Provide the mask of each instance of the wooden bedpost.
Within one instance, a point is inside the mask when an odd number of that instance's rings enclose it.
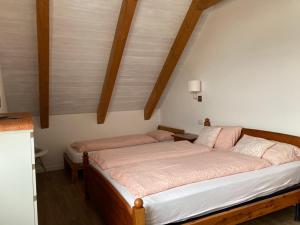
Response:
[[[88,188],[88,182],[87,180],[89,179],[88,175],[89,161],[89,157],[87,152],[84,152],[83,156],[83,160],[84,176],[84,182],[85,194],[85,198],[88,199],[89,199]]]
[[[299,223],[300,219],[300,204],[298,204],[300,203],[296,204],[295,209],[295,221],[298,221]]]
[[[143,200],[139,198],[135,200],[133,210],[133,225],[144,225],[146,224],[145,211],[144,207],[143,206]]]
[[[208,118],[206,118],[204,122],[204,126],[208,126],[207,127],[211,126],[210,119]]]

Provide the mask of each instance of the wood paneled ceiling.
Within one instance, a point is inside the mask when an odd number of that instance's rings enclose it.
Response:
[[[58,1],[50,1],[50,114],[96,113],[99,101],[99,87],[102,87],[120,10],[122,0],[60,0]],[[139,0],[136,10],[120,67],[112,99],[108,111],[143,110],[146,103],[176,36],[181,24],[192,1],[188,0]],[[0,65],[2,66],[9,111],[27,111],[38,114],[37,54],[36,21],[36,7],[35,0],[10,1],[0,0]]]
[[[0,64],[2,68],[7,101],[9,109],[9,111],[21,111],[38,112],[38,107],[37,60],[36,18],[36,6],[34,0],[10,1],[4,0],[0,0]]]

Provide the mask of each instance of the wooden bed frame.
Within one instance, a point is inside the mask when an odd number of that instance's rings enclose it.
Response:
[[[89,199],[98,207],[104,221],[107,225],[145,225],[145,210],[142,199],[136,199],[134,203],[134,207],[131,207],[116,189],[111,184],[108,180],[89,164],[88,153],[84,153],[84,166],[85,192],[87,199]],[[232,225],[242,223],[270,213],[295,205],[296,209],[295,219],[300,222],[300,186],[298,185],[293,188],[289,188],[277,193],[232,207],[228,208],[224,210],[184,222],[178,224],[191,225]],[[265,131],[250,129],[242,129],[242,135],[246,134],[257,137],[288,143],[300,147],[300,137]],[[208,118],[206,121],[206,126],[211,126]]]
[[[83,163],[77,163],[72,161],[69,156],[65,153],[63,154],[64,162],[64,170],[66,171],[70,170],[71,172],[71,177],[72,183],[75,183],[78,178],[78,172],[82,170],[83,170]],[[161,125],[159,125],[157,129],[159,130],[163,130],[175,133],[176,134],[184,134],[185,132],[184,130],[170,127]]]
[[[63,154],[64,162],[64,170],[66,171],[70,170],[71,172],[71,179],[72,183],[75,183],[78,178],[78,172],[82,170],[83,170],[83,163],[77,163],[72,161],[66,153]]]

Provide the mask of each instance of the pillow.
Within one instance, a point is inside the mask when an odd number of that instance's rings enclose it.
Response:
[[[276,144],[275,143],[275,142],[260,138],[252,137],[253,136],[244,135],[241,139],[233,149],[233,151],[239,153],[243,154],[260,158],[262,158],[262,157],[266,150]]]
[[[216,149],[214,150],[231,150],[234,146],[238,140],[241,134],[242,128],[243,127],[223,127],[220,133],[217,138],[214,148]]]
[[[279,143],[277,143],[266,151],[263,156],[263,159],[268,160],[271,164],[276,165],[280,165],[286,163],[287,163],[298,160],[295,149],[298,147],[292,145],[278,142]]]
[[[300,157],[300,148],[296,146],[294,146],[294,150],[297,157]]]
[[[174,140],[174,137],[171,135],[174,135],[174,133],[168,131],[161,130],[157,130],[153,131],[146,134],[160,142],[165,141],[170,141]]]
[[[197,144],[201,144],[207,146],[211,148],[215,145],[217,138],[222,128],[218,127],[204,127],[200,130],[199,135],[199,136],[194,143]]]

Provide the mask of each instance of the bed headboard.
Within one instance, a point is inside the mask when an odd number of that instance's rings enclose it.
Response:
[[[300,137],[286,134],[279,133],[267,131],[253,129],[249,129],[245,128],[242,131],[242,135],[244,135],[244,134],[256,137],[264,138],[265,139],[272,140],[276,141],[290,144],[300,147]]]
[[[268,131],[259,130],[253,129],[243,128],[241,137],[246,134],[247,135],[262,138],[275,141],[281,142],[294,145],[298,147],[300,147],[300,137],[286,134],[279,133]],[[208,126],[210,126],[210,120],[209,119],[205,119],[206,123],[209,124]]]
[[[177,134],[184,134],[185,132],[184,130],[170,127],[165,126],[161,125],[159,125],[158,128],[158,130],[163,130],[171,132]]]

